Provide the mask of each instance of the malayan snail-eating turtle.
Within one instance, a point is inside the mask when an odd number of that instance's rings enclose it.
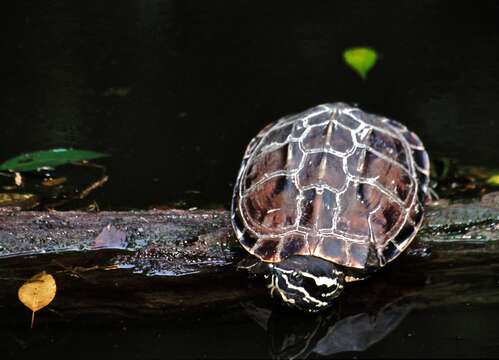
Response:
[[[234,189],[232,204],[232,222],[237,238],[245,249],[267,268],[271,294],[280,297],[286,304],[309,311],[315,311],[329,307],[342,290],[346,282],[362,279],[394,259],[403,252],[414,238],[423,221],[423,206],[429,198],[429,158],[418,136],[397,121],[371,114],[343,103],[330,103],[317,106],[300,113],[282,118],[264,128],[249,144],[246,150]]]

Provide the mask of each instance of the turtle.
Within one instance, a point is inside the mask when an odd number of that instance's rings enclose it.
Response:
[[[347,283],[367,278],[403,253],[415,237],[423,221],[425,204],[430,200],[429,182],[430,160],[422,142],[417,135],[399,122],[380,115],[366,112],[355,106],[342,102],[322,104],[292,115],[285,116],[263,128],[247,145],[234,187],[231,209],[231,222],[238,240],[254,262],[265,269],[271,295],[278,298],[287,305],[310,312],[330,308]]]

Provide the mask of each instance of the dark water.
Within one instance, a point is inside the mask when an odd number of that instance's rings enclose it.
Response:
[[[404,2],[400,3],[361,1],[309,2],[305,5],[285,2],[146,0],[142,1],[46,1],[42,4],[21,0],[3,11],[9,30],[2,42],[2,85],[4,93],[0,100],[0,160],[22,152],[57,147],[87,148],[113,154],[109,164],[110,182],[98,199],[103,207],[141,207],[186,199],[191,206],[228,203],[244,147],[260,128],[279,117],[321,103],[341,100],[357,103],[364,109],[398,119],[419,134],[433,156],[449,156],[471,164],[493,166],[497,164],[497,151],[499,88],[499,4],[495,1],[482,1],[478,4],[449,1]],[[365,82],[343,64],[341,54],[345,47],[367,45],[379,50],[381,59]]]
[[[76,359],[100,358],[143,359],[184,358],[268,358],[275,349],[267,332],[250,317],[242,313],[238,313],[238,308],[229,308],[225,310],[237,313],[228,320],[223,312],[206,314],[195,319],[186,319],[181,316],[176,322],[152,320],[138,325],[132,322],[124,321],[108,324],[74,322],[61,325],[51,324],[40,315],[34,332],[24,325],[29,322],[29,315],[23,318],[24,322],[8,329],[2,329],[3,356],[10,358],[64,358],[69,354]],[[497,333],[484,331],[484,329],[497,329],[497,321],[499,314],[497,307],[483,306],[470,306],[466,308],[458,306],[435,310],[414,311],[401,321],[395,329],[380,341],[372,345],[363,352],[349,351],[327,355],[303,351],[298,358],[309,356],[313,358],[464,358],[495,358],[499,350]]]
[[[315,1],[295,4],[288,2],[149,0],[91,1],[16,1],[3,6],[3,23],[8,26],[0,46],[3,94],[0,98],[0,161],[23,152],[58,147],[83,148],[111,153],[112,158],[105,161],[111,181],[94,196],[103,208],[140,208],[184,200],[188,206],[228,205],[243,149],[254,134],[271,120],[324,102],[345,101],[356,103],[364,109],[398,119],[420,135],[432,157],[447,156],[469,165],[498,166],[499,82],[499,1],[432,1],[406,2],[378,1]],[[105,327],[76,324],[69,334],[65,328],[47,328],[41,339],[16,326],[12,334],[4,328],[1,333],[11,356],[70,352],[76,345],[86,357],[96,354],[131,359],[153,357],[269,357],[267,332],[245,314],[225,321],[221,309],[200,317],[198,322],[181,320],[165,325],[157,322],[137,327]],[[394,330],[363,352],[343,352],[341,357],[452,357],[497,356],[499,350],[498,306],[464,305],[408,313]],[[342,63],[341,53],[346,47],[365,44],[379,51],[381,59],[364,82]]]

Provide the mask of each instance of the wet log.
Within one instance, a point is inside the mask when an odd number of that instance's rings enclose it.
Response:
[[[51,307],[58,315],[54,318],[67,320],[86,315],[91,317],[98,316],[148,318],[152,315],[164,317],[175,316],[182,310],[194,311],[208,307],[256,300],[267,301],[266,289],[260,279],[250,280],[245,272],[237,271],[236,265],[245,255],[233,238],[228,211],[222,210],[197,211],[167,210],[86,213],[76,211],[58,212],[40,212],[1,210],[0,215],[0,305],[0,313],[6,314],[21,309],[14,294],[24,280],[41,271],[48,271],[54,275],[58,284],[58,295]],[[370,279],[350,285],[340,300],[352,311],[367,304],[379,308],[393,302],[409,301],[416,307],[467,302],[499,303],[499,208],[496,194],[491,194],[479,201],[462,203],[443,201],[429,208],[425,225],[409,251]]]
[[[227,249],[232,232],[230,227],[229,214],[223,210],[201,211],[168,210],[100,212],[95,213],[78,211],[50,212],[14,211],[5,210],[0,213],[0,259],[5,258],[46,254],[81,253],[90,252],[89,256],[99,258],[98,254],[106,250],[112,250],[129,258],[139,270],[144,259],[144,267],[149,266],[157,260],[159,268],[141,270],[145,272],[179,276],[203,271],[232,263],[230,259],[235,253]]]

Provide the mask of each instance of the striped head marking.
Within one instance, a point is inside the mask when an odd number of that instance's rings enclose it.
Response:
[[[278,297],[287,305],[311,312],[315,312],[330,307],[334,299],[340,294],[343,289],[344,279],[344,274],[337,266],[332,263],[316,257],[310,256],[293,256],[279,263],[270,265],[271,272],[269,288],[273,297]]]

